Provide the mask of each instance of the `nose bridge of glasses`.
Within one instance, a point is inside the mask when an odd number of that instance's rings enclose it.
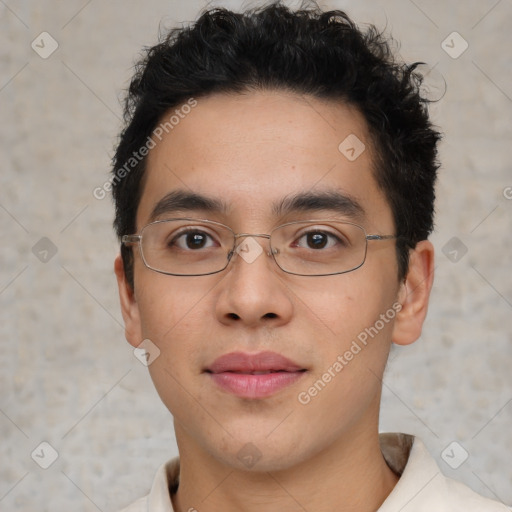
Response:
[[[235,241],[235,252],[237,248],[243,242],[238,242],[239,239],[250,238],[264,238],[269,240],[269,250],[265,252],[269,256],[271,256],[279,251],[273,248],[270,244],[271,236],[270,234],[252,233],[239,233],[234,235]]]
[[[235,239],[241,238],[244,237],[261,237],[265,238],[270,239],[271,235],[269,234],[261,234],[243,233],[238,233],[240,234],[235,234]]]

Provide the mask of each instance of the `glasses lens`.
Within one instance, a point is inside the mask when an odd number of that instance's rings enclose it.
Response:
[[[151,269],[168,274],[179,275],[199,275],[217,272],[225,268],[228,262],[227,256],[234,246],[234,234],[226,227],[211,221],[188,219],[175,220],[157,221],[146,226],[142,231],[142,240],[141,244],[142,254],[145,264]]]
[[[282,270],[290,273],[304,275],[328,275],[347,272],[356,269],[364,263],[366,252],[366,234],[362,227],[349,223],[324,220],[312,222],[296,223],[289,223],[274,230],[272,234],[272,244],[275,260]]]

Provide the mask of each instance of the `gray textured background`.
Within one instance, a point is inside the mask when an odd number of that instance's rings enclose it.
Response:
[[[159,23],[167,27],[195,18],[204,1],[56,1],[1,0],[0,5],[0,110],[1,114],[0,269],[0,511],[112,511],[146,493],[158,464],[176,453],[171,416],[158,399],[146,371],[124,339],[112,264],[117,248],[111,228],[112,210],[110,199],[96,200],[91,191],[105,182],[121,115],[119,100],[141,47],[157,41]],[[444,131],[436,233],[432,236],[437,250],[437,274],[429,315],[422,338],[410,347],[395,349],[385,377],[381,430],[412,432],[422,437],[444,471],[487,496],[512,504],[512,335],[512,281],[509,274],[512,243],[512,56],[512,4],[510,0],[422,0],[354,1],[319,2],[322,7],[344,8],[359,22],[386,26],[401,43],[401,53],[406,60],[423,60],[436,67],[430,76],[433,90],[443,75],[448,87],[444,98],[432,108],[433,119]],[[451,469],[440,454],[454,440],[470,454],[458,469]],[[455,30],[470,44],[459,58],[448,55],[440,44]],[[48,38],[42,47],[40,32],[47,31],[60,46],[45,60],[30,47],[34,39],[40,52],[50,50]],[[50,449],[38,447],[43,440],[53,445],[60,457],[46,470],[35,464],[49,462]],[[447,39],[453,55],[461,49],[460,39]],[[210,4],[239,7],[240,0]]]

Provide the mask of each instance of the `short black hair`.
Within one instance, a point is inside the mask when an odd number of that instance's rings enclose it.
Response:
[[[119,238],[136,231],[136,214],[143,188],[146,158],[139,154],[165,113],[183,104],[216,93],[239,93],[255,90],[281,90],[345,103],[357,108],[366,121],[374,150],[374,174],[389,203],[394,219],[397,236],[398,278],[403,279],[407,273],[410,249],[429,236],[433,228],[435,192],[434,188],[438,167],[437,144],[442,135],[432,127],[428,114],[428,99],[423,96],[421,88],[423,77],[418,70],[419,63],[407,64],[400,61],[392,50],[392,40],[370,24],[365,31],[360,30],[345,12],[339,10],[323,11],[314,3],[294,11],[277,1],[269,5],[239,13],[222,8],[207,9],[193,25],[171,29],[156,46],[146,48],[131,81],[125,102],[124,118],[125,122],[114,157],[111,179],[115,210],[114,227]],[[127,280],[133,285],[133,249],[121,246]]]

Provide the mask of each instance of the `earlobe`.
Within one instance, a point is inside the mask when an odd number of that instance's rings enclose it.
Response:
[[[399,291],[399,298],[402,308],[396,317],[391,341],[399,345],[407,345],[412,343],[420,337],[428,308],[428,304],[434,276],[434,247],[427,239],[418,243],[414,250],[410,252],[409,269],[406,278]]]
[[[140,315],[138,305],[133,288],[127,280],[121,255],[117,255],[114,264],[114,270],[116,275],[120,300],[121,310],[125,325],[125,336],[127,340],[132,346],[137,347],[143,339],[141,330]]]

